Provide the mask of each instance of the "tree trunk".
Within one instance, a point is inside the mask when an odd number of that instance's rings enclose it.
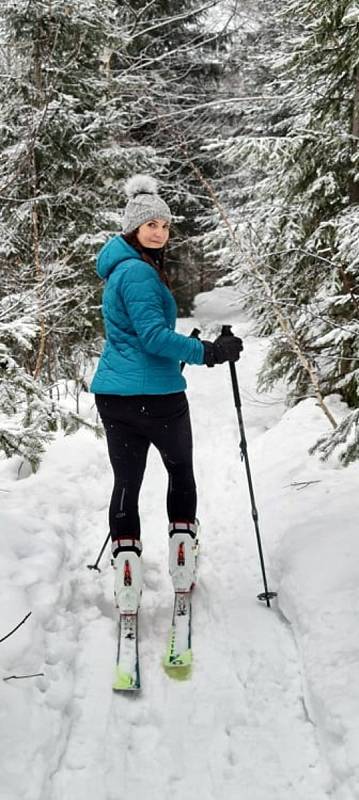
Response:
[[[38,305],[38,317],[40,332],[40,336],[35,368],[33,376],[36,380],[40,376],[44,360],[46,341],[46,330],[44,310],[43,311],[44,303],[44,278],[40,255],[39,228],[39,221],[36,201],[35,200],[32,211],[32,229],[33,247],[36,281],[36,289]]]
[[[358,141],[354,142],[354,147],[358,148],[359,138],[359,68],[357,67],[354,74],[355,82],[355,87],[353,105],[352,130],[352,136]],[[359,203],[359,181],[354,181],[351,177],[350,181],[349,192],[351,203]]]
[[[46,346],[46,329],[44,307],[44,269],[41,261],[40,246],[40,221],[39,206],[36,198],[39,191],[39,183],[36,159],[36,144],[37,130],[34,129],[31,145],[31,161],[33,201],[31,217],[32,233],[32,243],[35,271],[36,291],[38,306],[38,317],[40,333],[36,362],[33,377],[37,380],[41,373],[44,361]],[[37,94],[37,104],[38,108],[44,105],[45,101],[43,90],[43,86],[40,49],[37,44],[34,54],[34,82]]]

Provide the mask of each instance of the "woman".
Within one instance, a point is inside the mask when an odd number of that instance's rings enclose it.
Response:
[[[110,504],[109,517],[115,575],[115,601],[121,613],[135,613],[139,606],[142,584],[140,525],[138,499],[145,468],[148,449],[151,442],[158,448],[169,477],[167,503],[169,523],[169,566],[175,590],[190,590],[195,575],[196,505],[196,490],[192,461],[192,437],[188,405],[185,393],[186,382],[180,371],[180,362],[209,366],[238,358],[243,343],[236,337],[220,337],[214,342],[204,342],[175,333],[176,305],[170,290],[164,266],[164,249],[169,237],[171,214],[169,207],[157,193],[157,182],[148,176],[136,175],[128,181],[125,188],[129,199],[125,209],[122,235],[113,237],[100,251],[97,262],[97,272],[106,282],[103,298],[103,312],[106,335],[106,342],[90,390],[95,393],[97,407],[106,431],[109,455],[114,474],[114,486]]]

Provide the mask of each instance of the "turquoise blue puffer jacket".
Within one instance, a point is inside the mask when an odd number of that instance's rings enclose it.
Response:
[[[204,348],[201,342],[174,332],[177,308],[174,298],[154,268],[141,259],[140,254],[120,236],[115,236],[105,244],[98,255],[97,270],[100,277],[106,280],[103,296],[103,313],[106,336],[106,342],[90,387],[91,392],[102,394],[134,395],[143,394],[167,394],[181,391],[186,388],[186,382],[180,371],[180,360],[192,364],[203,364]]]

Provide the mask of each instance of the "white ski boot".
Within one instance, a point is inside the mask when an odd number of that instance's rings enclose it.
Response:
[[[141,556],[142,546],[141,542],[137,540],[122,538],[114,543],[114,549],[118,551],[112,562],[115,570],[115,584],[114,589],[115,603],[121,614],[136,614],[140,605],[143,582],[143,576]]]
[[[198,536],[198,521],[194,523],[184,522],[174,522],[169,524],[169,572],[172,578],[173,585],[176,592],[189,592],[194,586],[196,582],[197,570],[197,563],[199,547]]]

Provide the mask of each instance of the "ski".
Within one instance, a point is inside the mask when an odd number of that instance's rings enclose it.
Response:
[[[168,644],[163,664],[166,672],[169,676],[181,680],[190,676],[192,664],[191,630],[192,614],[192,591],[187,592],[175,592],[172,621],[171,629],[169,633]]]
[[[140,689],[139,653],[138,644],[138,612],[136,613],[124,613],[119,615],[118,634],[118,642],[116,663],[115,676],[112,688],[114,692],[131,691],[135,691]]]
[[[175,591],[171,627],[169,633],[167,649],[163,660],[163,664],[165,671],[169,677],[179,680],[185,680],[191,676],[193,658],[192,651],[192,596],[195,585],[197,575],[199,554],[199,538],[197,534],[195,542],[195,570],[194,583],[189,591]]]

